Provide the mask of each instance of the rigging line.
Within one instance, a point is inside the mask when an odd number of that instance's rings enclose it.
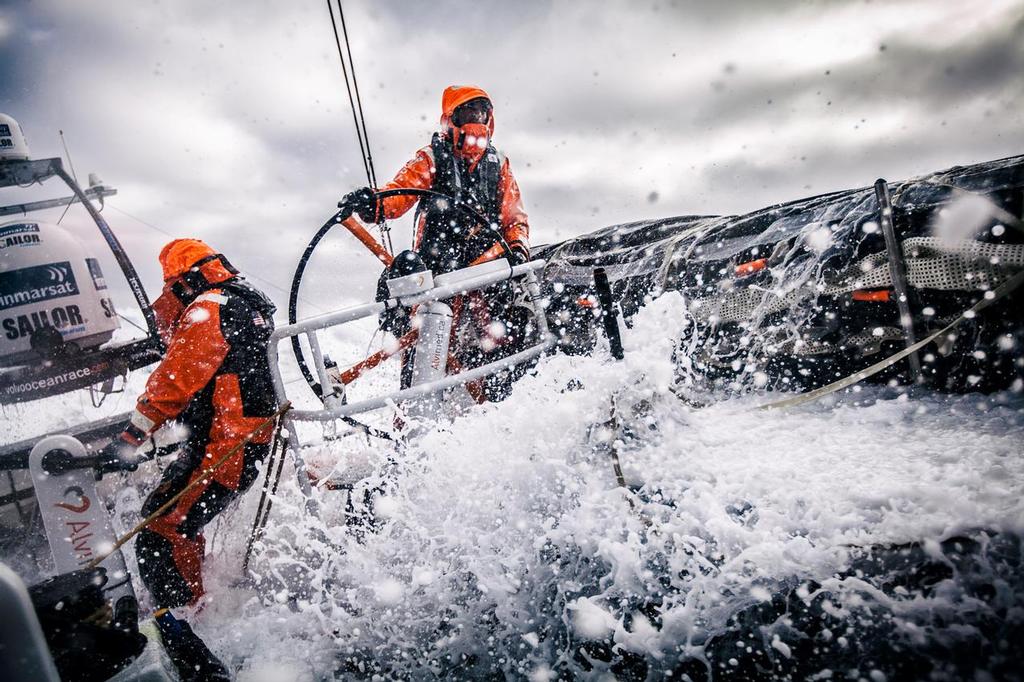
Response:
[[[175,235],[156,225],[142,219],[115,206],[109,205],[112,209],[144,225],[169,237],[175,238]],[[252,273],[248,268],[243,277],[257,280],[287,295],[289,291],[271,281]],[[300,300],[315,308],[321,312],[329,312],[329,310],[304,297],[300,296]]]
[[[327,0],[333,30],[345,81],[358,139],[369,186],[375,189],[378,188],[369,140],[365,117],[362,106],[354,64],[341,0],[337,0],[337,7],[345,43],[345,50],[348,55],[347,65],[342,53],[341,44],[337,29],[337,25],[329,0]],[[386,221],[381,221],[380,228],[388,253],[394,254],[394,249],[389,228]],[[351,70],[351,86],[348,78]],[[353,89],[356,94],[353,101]]]
[[[337,29],[337,25],[331,5],[331,0],[327,0],[327,4],[330,16],[333,31],[345,82],[358,140],[362,159],[368,182],[372,184],[372,175],[368,163],[362,134],[357,115],[357,110],[349,79],[348,71],[342,50],[340,37]]]
[[[148,222],[115,206],[110,206],[116,211],[136,221],[169,237],[175,238],[175,235],[154,224]]]
[[[64,210],[61,215],[57,222],[58,225],[60,225],[67,214],[71,206],[75,201],[75,197],[72,197],[65,206]]]
[[[371,178],[371,186],[377,187],[376,177],[368,135],[365,116],[363,111],[354,62],[352,54],[341,0],[337,0],[339,15],[341,22],[345,45],[348,56],[348,64],[351,71],[353,87],[355,93],[359,116],[362,126],[362,134],[365,141],[366,147],[365,151]]]
[[[59,129],[59,135],[72,176],[76,184],[78,184],[77,174],[76,174],[64,134],[62,129]],[[73,196],[66,205],[60,217],[57,222],[58,226],[62,223],[75,199]]]
[[[134,322],[129,318],[116,312],[118,318],[128,323],[132,326],[148,335],[150,331]]]
[[[349,61],[348,62],[352,75],[352,80],[362,126],[362,134],[365,141],[365,147],[368,165],[371,177],[371,187],[378,187],[366,123],[366,119],[361,102],[361,98],[349,40],[341,0],[337,0],[344,38]],[[389,253],[394,254],[390,228],[385,218],[380,225],[380,230],[386,244]]]

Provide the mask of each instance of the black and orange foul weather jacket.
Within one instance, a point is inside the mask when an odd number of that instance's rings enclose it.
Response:
[[[187,252],[182,278],[168,277],[162,302],[185,304],[178,314],[166,315],[168,345],[166,355],[151,376],[131,418],[130,434],[143,439],[171,420],[177,421],[189,431],[181,456],[165,470],[159,486],[150,494],[142,508],[143,517],[154,513],[170,499],[194,482],[191,488],[141,532],[136,542],[140,575],[159,605],[170,608],[195,602],[203,593],[201,569],[204,550],[203,527],[252,484],[258,472],[257,463],[267,455],[274,425],[261,426],[277,410],[267,352],[274,306],[265,296],[242,279],[224,258],[212,251],[196,262]],[[253,438],[212,472],[208,470],[253,432]],[[176,288],[190,277],[190,285],[175,297]],[[194,240],[179,240],[198,244],[200,255],[210,248]]]

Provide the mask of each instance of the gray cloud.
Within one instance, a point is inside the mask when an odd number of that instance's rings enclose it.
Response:
[[[378,175],[386,180],[436,128],[441,88],[453,82],[475,82],[490,90],[496,102],[497,142],[511,157],[524,193],[537,244],[617,222],[685,213],[734,213],[801,196],[1018,152],[1024,113],[1022,2],[999,0],[969,10],[958,2],[587,2],[348,2],[345,6]],[[38,155],[58,155],[57,128],[65,129],[79,170],[98,170],[122,192],[111,204],[175,234],[195,234],[237,251],[231,257],[269,281],[285,284],[306,240],[344,192],[365,182],[324,3],[317,0],[287,3],[111,2],[100,5],[55,0],[46,3],[22,2],[0,10],[0,63],[0,109],[19,117]],[[332,239],[326,283],[317,284],[324,299],[368,296],[376,276],[375,261],[341,235]],[[155,255],[166,236],[114,212],[110,218],[153,283]],[[398,222],[395,240],[408,241],[408,221]]]

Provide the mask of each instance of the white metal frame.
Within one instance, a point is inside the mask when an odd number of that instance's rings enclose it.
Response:
[[[420,293],[352,307],[316,316],[277,328],[269,339],[268,355],[278,405],[289,399],[278,360],[278,349],[282,340],[301,335],[306,336],[313,358],[314,371],[322,386],[329,386],[326,367],[317,332],[321,330],[346,324],[400,306],[407,307],[448,298],[484,288],[495,283],[522,276],[535,315],[540,341],[531,347],[485,365],[431,382],[352,403],[342,405],[335,399],[328,398],[323,409],[307,410],[291,409],[283,419],[300,486],[308,496],[312,492],[300,451],[301,445],[294,422],[328,422],[383,407],[390,403],[413,399],[440,392],[452,387],[468,383],[539,356],[554,344],[555,339],[549,332],[536,272],[547,264],[542,259],[511,267],[507,261],[473,266],[438,277],[435,286]]]

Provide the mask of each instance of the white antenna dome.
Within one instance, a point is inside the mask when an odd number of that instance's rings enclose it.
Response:
[[[0,162],[10,160],[28,160],[30,156],[29,148],[20,126],[14,118],[6,114],[0,113]]]
[[[52,223],[19,220],[0,224],[0,368],[47,360],[47,352],[63,350],[90,350],[110,341],[119,323],[99,261],[91,256],[81,242],[64,228]]]

